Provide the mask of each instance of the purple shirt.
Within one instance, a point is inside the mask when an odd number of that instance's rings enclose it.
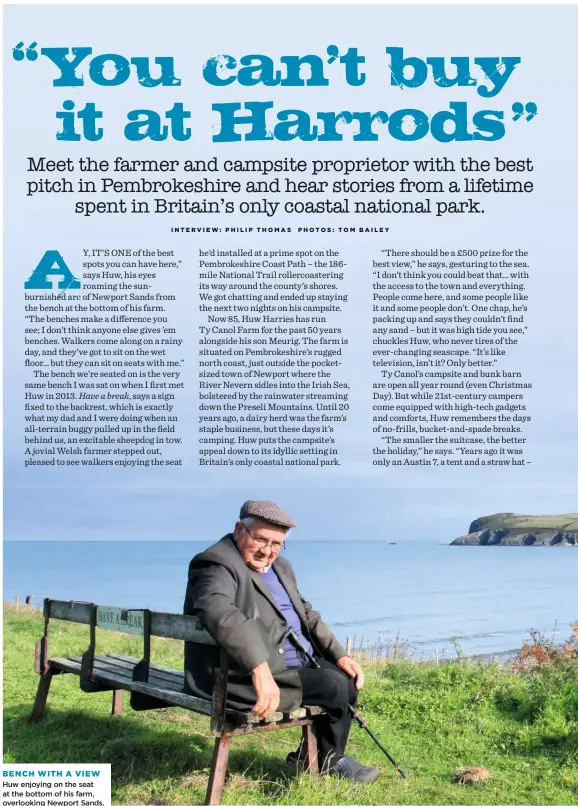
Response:
[[[271,567],[268,571],[263,573],[262,576],[267,585],[272,596],[287,623],[288,626],[293,628],[299,639],[308,651],[313,655],[314,651],[312,646],[303,633],[300,618],[293,605],[287,592],[281,582],[275,570]],[[290,641],[286,640],[284,644],[287,668],[302,667],[308,665],[308,661],[298,652]]]

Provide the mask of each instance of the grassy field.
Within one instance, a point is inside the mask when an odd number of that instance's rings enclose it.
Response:
[[[353,726],[348,751],[363,762],[379,765],[383,772],[376,784],[364,787],[329,778],[296,775],[283,759],[299,742],[299,731],[284,731],[233,740],[224,804],[577,804],[578,792],[578,657],[569,658],[529,671],[512,672],[497,666],[476,666],[463,661],[441,665],[405,662],[369,666],[360,705],[371,727],[410,775],[407,781],[402,780],[366,734]],[[135,713],[126,705],[123,717],[110,717],[111,693],[87,694],[80,691],[77,676],[65,675],[54,678],[45,718],[37,725],[27,723],[38,679],[33,670],[33,645],[42,632],[42,619],[37,611],[16,612],[8,606],[4,612],[5,762],[112,763],[113,803],[150,804],[191,804],[203,802],[213,742],[208,729],[208,719],[176,709]],[[51,630],[51,655],[80,654],[88,645],[87,627],[55,621]],[[141,641],[131,636],[99,632],[96,651],[141,655]],[[452,783],[454,769],[470,765],[487,767],[493,775],[488,784],[466,787]],[[182,669],[182,643],[153,638],[153,660]]]

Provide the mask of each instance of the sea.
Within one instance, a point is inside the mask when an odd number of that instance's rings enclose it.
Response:
[[[355,647],[386,654],[405,653],[416,659],[510,653],[537,631],[558,644],[571,635],[570,623],[578,619],[578,547],[458,547],[408,539],[395,544],[376,541],[294,541],[284,554],[295,567],[300,590],[344,645],[349,637]],[[88,542],[4,541],[4,601],[13,602],[30,594],[58,599],[91,601],[101,605],[141,608],[181,613],[190,558],[208,546],[210,542],[162,541]]]

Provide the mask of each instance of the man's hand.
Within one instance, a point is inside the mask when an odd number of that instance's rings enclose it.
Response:
[[[362,669],[356,661],[349,656],[345,656],[336,661],[336,665],[350,676],[355,679],[355,685],[357,690],[361,689],[364,684],[364,674]]]
[[[251,712],[262,718],[269,716],[278,710],[280,699],[280,693],[279,688],[274,679],[270,670],[269,664],[265,661],[253,669],[252,674],[252,679],[253,685],[257,694],[257,701]]]

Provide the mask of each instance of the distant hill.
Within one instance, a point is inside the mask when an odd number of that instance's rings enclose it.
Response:
[[[578,514],[554,515],[523,515],[512,513],[499,513],[478,518],[471,523],[468,534],[457,538],[449,545],[468,546],[574,546],[578,547]]]

